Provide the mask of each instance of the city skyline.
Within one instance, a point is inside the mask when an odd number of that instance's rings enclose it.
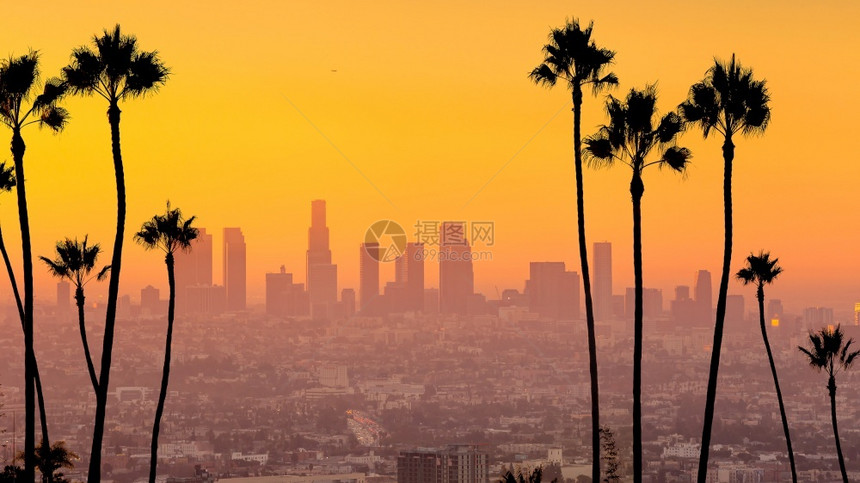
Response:
[[[44,74],[51,75],[68,62],[69,49],[117,20],[160,54],[175,73],[157,96],[123,107],[124,142],[129,148],[129,234],[168,198],[217,234],[223,227],[240,226],[255,251],[248,254],[250,302],[263,301],[265,272],[298,265],[305,256],[306,200],[324,198],[330,202],[334,253],[348,253],[367,226],[382,218],[407,224],[422,219],[493,219],[499,231],[492,264],[483,264],[476,290],[492,294],[495,285],[512,285],[525,277],[536,232],[544,259],[576,264],[575,240],[568,95],[535,88],[525,74],[540,58],[534,47],[545,40],[547,27],[568,16],[595,20],[597,39],[619,53],[614,68],[624,89],[658,80],[662,112],[678,105],[715,56],[726,58],[734,52],[766,80],[774,95],[774,117],[767,136],[740,141],[737,148],[735,270],[744,254],[766,247],[779,255],[787,270],[773,294],[786,301],[850,308],[860,292],[860,260],[846,256],[860,241],[847,207],[852,206],[857,163],[835,163],[826,170],[815,169],[806,158],[851,159],[859,155],[852,144],[841,151],[815,152],[795,139],[825,138],[833,120],[859,107],[856,94],[834,103],[808,88],[792,57],[809,56],[840,79],[857,77],[839,53],[858,48],[851,21],[860,6],[844,3],[815,9],[801,4],[732,4],[742,14],[733,20],[733,36],[724,36],[713,5],[682,13],[663,3],[650,8],[590,3],[575,6],[559,2],[530,6],[357,6],[345,4],[321,12],[304,3],[267,7],[284,15],[250,15],[237,7],[200,12],[191,5],[157,4],[145,12],[122,4],[91,13],[60,6],[42,20],[46,28],[35,38],[23,24],[9,24],[0,35],[8,53],[25,53],[30,47],[40,50]],[[74,97],[66,102],[73,119],[62,135],[28,134],[29,178],[35,254],[48,254],[60,237],[86,235],[105,246],[112,240],[112,184],[103,107]],[[698,268],[718,274],[720,257],[719,144],[691,131],[683,137],[695,156],[686,180],[650,178],[643,208],[650,214],[644,228],[646,284],[666,290]],[[626,287],[633,276],[623,173],[586,170],[586,205],[589,240],[614,240],[617,281]],[[160,267],[140,249],[128,244],[121,290],[132,295],[151,282],[163,288]],[[237,130],[232,117],[214,107],[241,98],[248,85],[255,85],[270,102],[248,106],[247,117],[263,119],[273,107],[282,113],[278,121]],[[404,67],[406,90],[380,77],[386,58],[416,59],[407,46],[421,45],[421,56]],[[588,135],[603,119],[600,98],[584,103],[583,132]],[[358,287],[358,261],[342,255],[338,266],[347,286]],[[36,269],[37,300],[50,301],[54,287],[47,273]],[[808,18],[807,36],[790,36],[781,26],[791,18]],[[226,84],[199,90],[224,74],[223,58],[237,61]],[[389,15],[426,19],[431,28],[386,21]],[[18,256],[17,229],[4,232],[13,259]],[[201,37],[220,46],[217,54],[193,48]],[[9,18],[26,17],[26,5],[9,5]],[[0,215],[14,217],[14,203],[0,203]],[[280,42],[267,42],[268,32],[291,32]],[[101,283],[89,287],[94,301],[106,291]],[[324,32],[349,32],[350,42]],[[0,287],[1,300],[11,304],[7,287]],[[679,45],[676,38],[686,35],[699,40]],[[763,220],[758,214],[769,209],[780,214]],[[266,64],[272,75],[260,76],[257,66]],[[821,239],[830,239],[831,250],[820,251]],[[87,197],[79,197],[78,183],[85,182]],[[679,20],[686,14],[701,21],[692,23]],[[388,44],[390,38],[404,38],[403,45]],[[422,172],[405,181],[403,172]],[[668,58],[652,63],[657,51]],[[379,59],[365,52],[386,52]],[[203,175],[206,182],[187,183]]]

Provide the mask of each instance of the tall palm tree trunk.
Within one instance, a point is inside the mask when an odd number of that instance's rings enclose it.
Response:
[[[99,378],[99,388],[96,399],[96,412],[93,433],[93,438],[88,477],[88,483],[100,483],[100,478],[102,445],[105,424],[106,408],[109,385],[117,302],[121,268],[121,262],[126,210],[126,202],[125,185],[120,140],[120,110],[116,100],[112,100],[108,112],[108,117],[111,130],[112,152],[115,171],[117,194],[117,225],[111,265],[102,354]]]
[[[156,410],[151,446],[151,459],[150,466],[149,483],[155,483],[156,476],[158,441],[162,416],[168,388],[171,356],[172,338],[174,319],[175,297],[174,258],[173,253],[168,253],[165,258],[165,262],[167,266],[169,289],[168,322],[165,349],[165,357],[163,367],[163,372],[158,404]]]
[[[838,426],[836,412],[836,402],[835,398],[836,392],[836,388],[835,379],[831,372],[828,383],[828,388],[831,406],[831,417],[840,469],[842,477],[844,483],[848,483],[848,479],[838,431]]]
[[[718,297],[711,359],[708,382],[697,483],[706,483],[708,466],[709,450],[715,406],[717,383],[725,318],[729,273],[731,264],[733,228],[732,203],[732,164],[734,156],[734,147],[730,131],[726,136],[722,149],[724,158],[724,183],[723,187],[724,201],[724,222],[725,226],[724,253],[719,292]]]
[[[574,128],[574,151],[576,186],[579,252],[585,299],[586,319],[589,359],[591,402],[592,439],[592,482],[600,481],[600,448],[599,386],[596,344],[595,325],[588,258],[585,227],[583,177],[581,143],[581,116],[582,92],[579,86],[575,84],[573,94]]]
[[[643,327],[643,293],[641,219],[641,199],[644,193],[644,185],[640,174],[636,173],[632,179],[630,188],[633,204],[633,243],[635,290],[634,327],[634,347],[633,364],[634,368],[633,381],[633,457],[634,483],[642,482],[642,439],[641,416],[641,390]]]
[[[774,360],[768,338],[764,314],[764,295],[763,286],[759,283],[757,294],[760,316],[760,326],[773,378],[781,416],[782,423],[787,445],[788,454],[792,475],[792,482],[797,483],[797,478],[796,469],[791,440],[788,423]]]
[[[35,372],[34,334],[33,319],[33,271],[28,211],[26,197],[25,182],[23,159],[26,146],[17,126],[13,131],[11,147],[15,168],[15,173],[18,183],[16,188],[19,219],[21,231],[24,285],[24,301],[23,305],[24,313],[23,325],[25,350],[25,422],[24,477],[26,481],[32,481],[35,477]]]
[[[25,315],[13,268],[2,235],[2,230],[0,230],[0,247],[12,289],[20,319],[22,324],[22,330],[24,327]],[[40,422],[43,441],[49,444],[46,410],[42,388],[40,375],[37,363],[34,361],[33,367],[37,399],[39,408]]]
[[[75,298],[78,311],[79,324],[79,328],[89,375],[95,392],[98,393],[99,388],[98,379],[95,372],[94,365],[88,343],[85,322],[85,298],[83,288],[80,286],[76,287]]]

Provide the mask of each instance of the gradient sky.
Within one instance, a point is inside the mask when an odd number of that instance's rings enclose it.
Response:
[[[283,265],[303,279],[311,199],[327,199],[334,262],[340,266],[339,287],[357,287],[358,245],[371,222],[388,217],[409,226],[417,220],[493,220],[497,226],[493,260],[475,263],[476,289],[493,299],[497,288],[522,288],[530,261],[563,261],[579,272],[576,243],[569,92],[532,85],[526,74],[539,63],[548,31],[570,17],[594,21],[597,43],[617,52],[615,67],[621,83],[616,95],[658,80],[661,111],[676,107],[717,56],[727,59],[733,52],[767,82],[772,95],[773,122],[764,137],[736,140],[734,272],[749,251],[766,248],[779,257],[786,271],[768,293],[794,311],[809,305],[831,306],[846,314],[860,298],[860,224],[857,198],[860,150],[851,120],[860,109],[857,91],[860,3],[843,1],[814,4],[798,1],[729,2],[527,2],[209,2],[204,9],[189,1],[59,3],[39,13],[21,2],[5,5],[0,27],[0,55],[19,55],[31,48],[41,51],[43,72],[53,76],[68,60],[70,51],[116,23],[137,36],[142,49],[157,49],[173,75],[157,96],[123,104],[122,135],[127,178],[129,233],[162,208],[167,198],[216,234],[216,280],[220,280],[220,228],[241,225],[248,245],[249,303],[262,303],[264,273]],[[100,98],[72,98],[65,103],[73,118],[65,132],[56,136],[31,128],[25,134],[28,190],[35,254],[49,254],[57,238],[88,234],[110,253],[115,219],[115,194],[105,102]],[[695,155],[686,179],[657,169],[646,174],[643,219],[645,286],[662,288],[667,302],[676,284],[692,285],[696,269],[711,269],[716,289],[722,254],[722,163],[719,140],[691,131],[681,140]],[[621,167],[585,173],[588,241],[613,241],[615,293],[632,284],[631,213],[628,170]],[[162,257],[126,243],[121,291],[138,298],[140,288],[150,282],[167,290]],[[0,217],[8,245],[19,251],[14,195],[3,195]],[[602,97],[585,99],[583,133],[588,135],[604,122]],[[37,300],[54,301],[53,283],[39,266]],[[733,282],[731,292],[745,294],[750,309],[753,292]],[[428,287],[436,284],[436,268],[428,269]],[[9,301],[8,284],[1,283],[0,296]],[[106,287],[91,287],[91,300]]]

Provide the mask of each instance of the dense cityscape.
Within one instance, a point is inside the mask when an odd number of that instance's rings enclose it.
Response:
[[[337,299],[337,273],[328,244],[324,200],[313,201],[307,258],[307,288],[284,269],[266,275],[266,306],[245,307],[245,242],[239,228],[224,229],[223,284],[212,285],[212,235],[202,230],[191,251],[177,257],[178,322],[171,384],[159,453],[168,481],[206,481],[217,478],[265,478],[294,481],[416,481],[424,459],[467,458],[470,475],[481,482],[500,477],[505,468],[523,471],[541,466],[546,477],[575,481],[588,475],[588,383],[578,275],[560,262],[533,262],[522,288],[503,289],[498,298],[472,293],[473,268],[470,257],[439,258],[440,288],[424,287],[423,244],[408,242],[400,255],[386,261],[381,252],[403,245],[400,232],[356,244],[362,267],[359,293],[345,287]],[[692,286],[679,285],[667,305],[659,288],[645,290],[645,449],[648,481],[690,481],[696,467],[705,368],[708,360],[713,303],[710,273],[699,270]],[[780,481],[788,471],[778,428],[778,415],[756,329],[754,310],[737,294],[727,302],[728,335],[712,470],[714,481]],[[119,306],[121,360],[118,364],[106,439],[107,479],[129,483],[145,477],[149,418],[154,405],[166,300],[152,286],[142,289],[139,299],[124,295]],[[766,309],[778,363],[783,372],[802,481],[827,481],[837,474],[834,458],[828,458],[827,409],[820,375],[806,368],[797,351],[808,329],[841,322],[850,335],[860,336],[856,320],[835,320],[832,308],[809,307],[801,314],[785,313],[779,300],[770,300]],[[594,243],[594,289],[602,373],[603,422],[613,432],[621,471],[629,470],[629,414],[631,290],[618,295],[612,282],[612,245],[606,241]],[[38,346],[56,348],[43,358],[49,415],[56,422],[52,430],[72,451],[89,446],[86,422],[94,411],[76,337],[68,282],[58,283],[56,305],[41,308],[49,330],[39,335]],[[6,376],[21,370],[21,356],[15,327],[17,312],[7,306],[2,342],[3,366],[3,458],[7,464],[21,443],[22,389]],[[855,376],[845,373],[839,398],[848,466],[856,476],[860,415],[849,402],[860,396]],[[379,264],[395,263],[395,279],[380,287]],[[98,322],[105,307],[88,303],[87,318]],[[457,237],[461,254],[471,248]],[[73,479],[83,479],[79,470],[66,473]],[[444,254],[448,241],[441,237],[439,251]]]

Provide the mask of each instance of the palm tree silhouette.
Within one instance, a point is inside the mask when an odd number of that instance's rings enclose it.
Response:
[[[63,129],[68,118],[68,112],[57,104],[66,93],[66,87],[63,82],[55,78],[50,79],[41,86],[41,93],[36,93],[40,86],[39,53],[32,51],[26,55],[10,58],[0,62],[0,121],[12,130],[11,149],[15,171],[15,178],[22,181],[16,187],[22,248],[24,289],[23,306],[23,323],[25,359],[25,476],[30,482],[35,476],[35,388],[42,385],[36,383],[37,364],[33,344],[34,331],[33,310],[33,269],[29,220],[25,185],[24,158],[26,147],[21,131],[24,127],[35,124],[57,132]],[[41,423],[44,440],[48,441],[44,414]]]
[[[77,454],[67,449],[64,441],[58,441],[51,445],[47,444],[43,441],[36,449],[37,464],[42,476],[43,483],[60,482],[67,482],[62,473],[58,473],[58,470],[65,468],[74,469],[74,460],[80,459]]]
[[[724,178],[723,182],[725,239],[723,260],[715,323],[713,347],[710,366],[697,482],[705,483],[707,478],[707,467],[716,395],[717,381],[725,316],[732,248],[732,168],[735,146],[732,138],[737,134],[747,135],[763,133],[770,121],[769,95],[764,80],[755,80],[751,69],[743,67],[733,56],[728,64],[715,59],[714,65],[707,71],[704,79],[691,87],[686,101],[679,106],[685,121],[698,125],[706,139],[714,130],[723,136]]]
[[[107,114],[111,132],[112,154],[115,172],[117,195],[117,226],[112,256],[102,353],[99,377],[99,388],[96,399],[96,410],[88,476],[88,483],[100,482],[101,455],[115,325],[126,211],[125,183],[120,140],[120,102],[132,98],[141,97],[156,90],[166,82],[169,72],[155,51],[139,51],[136,37],[122,34],[118,24],[112,31],[105,30],[101,36],[95,36],[92,41],[95,50],[87,46],[78,47],[73,51],[71,64],[63,69],[63,75],[72,93],[88,96],[95,94],[109,102]]]
[[[167,268],[169,290],[168,321],[162,379],[155,419],[151,444],[151,456],[149,482],[154,483],[156,476],[158,440],[161,419],[168,388],[170,365],[175,302],[174,253],[178,250],[188,251],[193,240],[197,238],[198,232],[197,228],[191,226],[196,217],[191,217],[186,220],[178,208],[172,210],[169,201],[164,215],[157,215],[143,224],[141,230],[134,235],[135,241],[148,249],[159,249],[165,252],[165,261]]]
[[[599,394],[595,326],[585,229],[581,142],[581,113],[583,86],[590,86],[595,94],[605,88],[616,85],[618,81],[613,73],[604,74],[604,70],[613,60],[615,53],[607,49],[599,48],[591,38],[593,23],[583,30],[575,18],[567,22],[564,27],[551,30],[548,43],[542,48],[546,59],[528,75],[534,82],[552,88],[559,80],[566,82],[572,96],[574,120],[574,160],[576,183],[579,250],[584,289],[591,384],[592,434],[592,481],[598,481],[600,474],[600,441]]]
[[[746,259],[746,266],[737,272],[736,277],[746,285],[751,283],[756,285],[756,295],[758,302],[760,317],[760,327],[772,374],[779,406],[782,423],[786,441],[793,482],[797,482],[796,469],[788,423],[774,360],[768,338],[764,312],[764,285],[771,284],[782,271],[782,267],[778,265],[778,258],[770,259],[770,253],[762,251],[757,255],[751,253]]]
[[[839,371],[849,369],[860,352],[860,350],[853,351],[849,349],[854,341],[852,337],[846,341],[842,327],[838,325],[834,328],[825,327],[816,332],[809,332],[810,348],[798,347],[801,352],[806,355],[810,366],[820,371],[825,370],[828,375],[828,382],[827,387],[830,398],[831,408],[831,417],[840,469],[843,481],[847,483],[848,479],[841,447],[838,431],[835,396],[837,387],[835,381],[835,376]]]
[[[83,242],[67,238],[57,243],[55,249],[58,256],[53,260],[40,255],[40,259],[47,264],[51,275],[61,279],[67,279],[75,285],[75,298],[78,311],[79,327],[89,374],[94,391],[98,393],[98,380],[89,348],[85,322],[85,305],[84,286],[94,277],[103,281],[111,267],[106,265],[94,276],[90,275],[95,266],[100,250],[99,243],[88,247],[88,239],[85,235]]]
[[[679,115],[673,112],[665,115],[654,125],[657,98],[656,86],[652,84],[641,90],[631,89],[623,102],[610,95],[606,104],[606,108],[610,123],[601,127],[598,133],[585,140],[585,154],[594,166],[609,166],[619,161],[632,169],[630,188],[633,207],[633,241],[635,284],[633,404],[633,440],[634,482],[640,482],[642,477],[641,392],[641,376],[643,329],[643,295],[641,221],[641,200],[645,190],[642,176],[644,169],[650,166],[668,167],[677,172],[683,172],[691,156],[689,149],[675,146],[675,141],[685,127]],[[650,161],[646,159],[655,147],[661,155],[658,159]]]

